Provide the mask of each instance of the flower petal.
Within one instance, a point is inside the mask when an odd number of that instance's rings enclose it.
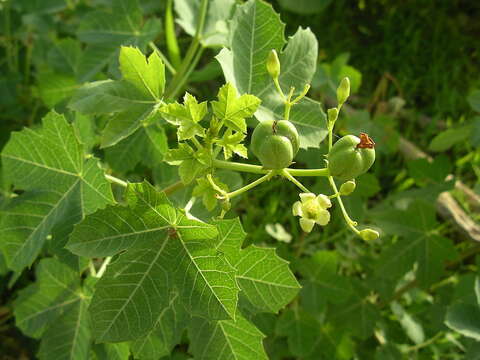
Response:
[[[293,205],[292,208],[292,212],[294,216],[303,216],[302,205],[300,201],[296,201]]]
[[[310,219],[300,218],[300,225],[303,231],[309,233],[312,231],[314,224],[315,226],[315,221],[314,221]]]
[[[311,193],[300,193],[299,195],[301,199],[301,202],[304,203],[309,200],[312,200],[316,198],[315,194]]]
[[[332,206],[331,200],[327,196],[323,194],[319,194],[316,198],[317,201],[320,207],[324,209],[329,208]]]
[[[317,217],[315,222],[319,225],[324,226],[328,224],[330,220],[330,213],[326,210],[322,209],[319,213]]]

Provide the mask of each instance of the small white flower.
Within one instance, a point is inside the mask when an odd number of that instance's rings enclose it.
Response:
[[[303,231],[307,232],[311,232],[315,224],[325,226],[330,220],[330,214],[327,209],[331,207],[331,200],[325,195],[321,194],[317,196],[312,193],[301,193],[299,195],[301,200],[294,203],[292,207],[292,212],[294,216],[300,216],[300,225]]]

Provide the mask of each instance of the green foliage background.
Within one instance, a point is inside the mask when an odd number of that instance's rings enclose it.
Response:
[[[212,0],[199,46],[198,63],[182,84],[174,81],[154,55],[147,62],[142,54],[154,54],[154,45],[170,57],[165,24],[166,0],[9,0],[0,2],[0,147],[2,154],[0,176],[0,354],[7,359],[27,358],[72,359],[158,359],[303,359],[480,359],[480,315],[479,246],[437,211],[435,203],[440,193],[449,191],[472,220],[479,222],[480,166],[480,80],[478,72],[480,6],[473,1],[376,1],[280,0],[271,2],[274,10],[261,1]],[[323,167],[324,104],[333,104],[334,90],[343,76],[351,77],[353,94],[337,125],[339,134],[368,132],[377,142],[377,161],[371,171],[358,179],[356,192],[344,200],[353,218],[381,230],[380,240],[366,244],[345,228],[340,212],[335,208],[329,226],[305,235],[289,210],[298,197],[288,182],[271,180],[234,201],[229,219],[192,231],[181,210],[192,196],[193,185],[172,192],[168,199],[158,191],[178,182],[177,168],[164,162],[168,148],[177,148],[177,135],[167,115],[181,116],[183,109],[175,106],[150,116],[163,92],[181,103],[185,90],[201,101],[216,100],[219,88],[228,80],[241,94],[250,93],[263,101],[255,120],[248,111],[238,118],[229,117],[219,96],[217,110],[238,132],[262,119],[281,115],[281,106],[262,65],[270,48],[283,49],[281,86],[301,88],[311,79],[310,97],[292,111],[292,120],[300,131],[302,149],[296,159],[298,167]],[[150,280],[155,286],[143,286],[135,304],[152,312],[130,329],[117,317],[113,322],[103,302],[115,302],[133,292],[123,287],[124,293],[113,293],[107,289],[130,282],[137,285]],[[181,54],[185,56],[197,25],[200,0],[175,0],[176,36]],[[86,243],[92,226],[105,238],[118,234],[137,243],[130,249],[126,242],[100,248]],[[163,267],[189,269],[188,255],[199,273],[219,272],[204,284],[190,283],[181,271],[164,274]],[[114,255],[109,269],[99,281],[87,275],[89,258],[95,258],[97,268],[108,255]],[[255,176],[219,171],[219,179],[233,189],[253,180]],[[198,191],[208,201],[196,201],[190,211],[201,219],[209,219],[208,194]],[[126,64],[131,59],[156,81],[143,85]],[[126,192],[103,179],[103,171],[134,183]],[[427,152],[432,157],[409,160],[405,139]],[[202,285],[229,285],[224,293],[211,292],[218,303],[203,298]],[[316,193],[328,193],[326,181],[311,178],[305,184]],[[182,131],[185,139],[202,131],[187,120]],[[454,187],[457,179],[473,189],[474,200]],[[175,226],[179,237],[162,243],[158,238],[172,239],[160,225]],[[192,160],[181,178],[185,183],[194,180],[190,168],[202,166]],[[118,314],[133,319],[138,308],[125,306]],[[243,41],[254,28],[260,35],[256,44]],[[275,287],[256,288],[258,279],[275,283]],[[199,236],[208,242],[206,249],[193,243]],[[232,143],[230,153],[244,154],[245,150]],[[43,166],[34,169],[23,164],[18,158]],[[182,247],[187,255],[181,259],[172,258]],[[137,246],[144,239],[151,240],[156,246]],[[197,256],[215,259],[211,262],[194,261]],[[137,213],[145,214],[146,223],[135,218]],[[275,267],[283,283],[269,272]],[[242,11],[235,17],[235,6],[243,4]],[[259,268],[263,256],[270,260]],[[115,199],[128,205],[112,205]],[[119,54],[121,45],[131,47]],[[141,332],[144,339],[131,340]],[[151,237],[136,234],[147,230]],[[144,270],[142,261],[153,265]],[[230,302],[239,298],[239,308]],[[18,233],[18,225],[29,229]]]

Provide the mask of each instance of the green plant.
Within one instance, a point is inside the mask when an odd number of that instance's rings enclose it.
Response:
[[[344,104],[350,96],[350,82],[345,75],[352,74],[352,93],[358,86],[360,76],[340,61],[330,69],[327,94],[318,94],[313,79],[318,63],[317,41],[311,30],[299,28],[287,42],[279,15],[263,0],[250,0],[240,5],[234,0],[179,0],[162,2],[146,0],[71,1],[55,0],[36,2],[21,0],[0,3],[6,12],[0,51],[5,57],[0,78],[17,97],[1,97],[9,109],[0,115],[9,121],[1,140],[0,195],[0,328],[0,353],[16,358],[24,355],[46,359],[270,359],[275,360],[456,358],[474,354],[478,344],[458,334],[470,334],[461,314],[479,304],[472,294],[477,266],[472,259],[479,249],[457,239],[450,225],[436,221],[434,204],[438,194],[453,188],[453,181],[444,181],[451,168],[445,156],[410,163],[403,169],[386,120],[370,121]],[[376,140],[377,163],[366,173],[373,160],[373,141],[365,134],[350,144],[346,155],[341,140],[335,141],[335,132],[348,137],[366,131]],[[343,179],[331,171],[338,152],[340,162],[358,170]],[[331,107],[327,112],[318,100],[324,95]],[[443,321],[448,307],[447,326]],[[371,224],[376,230],[358,224]]]

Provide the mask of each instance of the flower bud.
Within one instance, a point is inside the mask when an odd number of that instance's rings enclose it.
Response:
[[[350,180],[342,184],[339,191],[340,195],[344,195],[345,196],[350,194],[355,190],[356,186],[356,184],[354,180]]]
[[[273,79],[277,79],[279,77],[280,73],[280,62],[277,53],[275,49],[272,49],[269,54],[267,58],[266,64],[267,70],[269,74]]]
[[[346,101],[350,94],[350,81],[348,77],[346,77],[341,80],[339,87],[337,89],[337,101],[339,105],[343,104]]]
[[[372,229],[363,229],[365,230],[361,230],[359,234],[362,239],[366,241],[371,241],[375,240],[379,237],[379,233],[376,231]]]
[[[331,108],[327,110],[328,118],[329,123],[333,123],[337,120],[338,116],[338,108]]]

